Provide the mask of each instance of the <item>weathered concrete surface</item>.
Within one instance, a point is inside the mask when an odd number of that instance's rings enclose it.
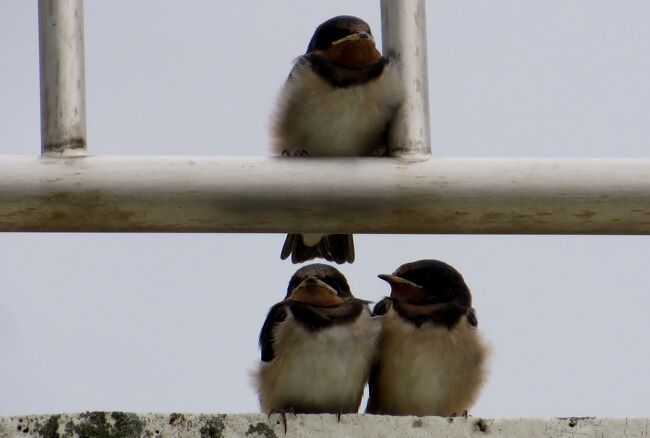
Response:
[[[34,415],[0,417],[0,438],[35,437],[51,438],[76,437],[120,438],[143,437],[147,438],[184,437],[218,438],[237,437],[264,438],[287,437],[350,437],[361,438],[406,437],[442,437],[446,438],[475,437],[574,437],[578,436],[644,438],[649,436],[649,418],[516,418],[511,419],[416,417],[399,417],[364,415],[342,415],[339,423],[334,415],[288,415],[286,435],[280,416],[275,414],[269,418],[261,414],[140,414],[120,412],[89,412],[80,414]]]

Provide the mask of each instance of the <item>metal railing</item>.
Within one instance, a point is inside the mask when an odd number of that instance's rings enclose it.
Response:
[[[39,28],[40,93],[41,99],[41,153],[46,156],[84,156],[86,149],[85,61],[84,50],[84,23],[83,0],[38,0]]]
[[[431,158],[427,77],[425,0],[381,0],[383,50],[397,65],[408,95],[393,129],[389,150],[394,158],[312,159],[189,157],[86,157],[83,13],[83,0],[39,0],[42,138],[42,157],[0,156],[0,231],[248,232],[457,233],[650,234],[650,159],[448,159]]]

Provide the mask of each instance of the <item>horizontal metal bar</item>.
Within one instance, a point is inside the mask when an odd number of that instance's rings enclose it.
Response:
[[[650,159],[506,159],[450,158],[413,162],[384,158],[322,158],[122,157],[89,157],[63,160],[47,158],[0,156],[0,231],[171,232],[343,232],[366,233],[511,233],[650,234]]]
[[[83,0],[38,0],[39,28],[40,80],[41,104],[41,153],[50,156],[74,156],[85,155],[86,147],[85,59],[84,54],[84,15]]]

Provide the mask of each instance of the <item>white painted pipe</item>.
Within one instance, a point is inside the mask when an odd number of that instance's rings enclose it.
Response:
[[[650,159],[508,159],[448,158],[413,162],[394,159],[368,158],[336,159],[322,158],[124,157],[88,157],[69,160],[46,158],[0,156],[0,231],[171,232],[479,233],[600,234],[650,234]]]
[[[84,156],[86,149],[86,121],[83,16],[83,0],[38,0],[39,28],[41,115],[41,154],[51,156]]]
[[[427,53],[426,20],[425,0],[381,0],[382,32],[383,53],[396,65],[404,86],[405,100],[391,128],[389,142],[389,154],[393,156],[417,158],[431,154]]]

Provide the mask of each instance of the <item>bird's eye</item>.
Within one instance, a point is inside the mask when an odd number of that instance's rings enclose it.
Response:
[[[299,285],[302,280],[296,277],[293,277],[290,281],[287,290],[287,296]]]

